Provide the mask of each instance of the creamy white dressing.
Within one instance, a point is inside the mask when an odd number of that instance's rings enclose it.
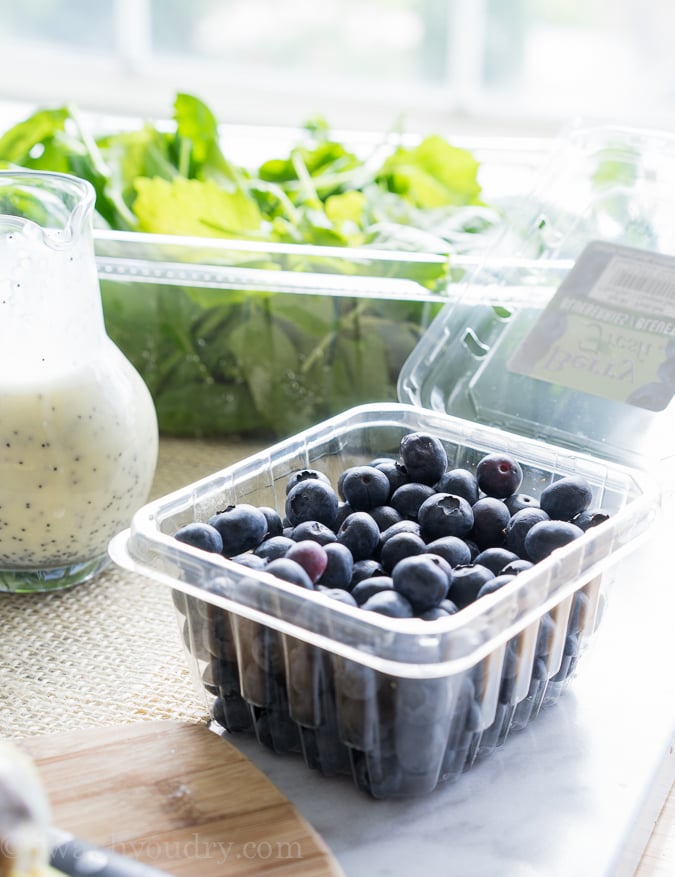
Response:
[[[71,373],[57,375],[52,381],[5,381],[0,375],[0,568],[46,568],[86,561],[105,553],[110,537],[128,525],[132,513],[146,499],[155,469],[157,450],[156,424],[147,389],[113,344],[105,344],[105,357]]]

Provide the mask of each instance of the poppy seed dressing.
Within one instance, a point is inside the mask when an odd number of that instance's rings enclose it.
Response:
[[[106,552],[108,540],[128,523],[131,515],[147,496],[156,463],[156,427],[144,398],[148,390],[129,379],[122,367],[109,374],[104,384],[95,368],[89,367],[47,383],[31,383],[0,390],[0,567],[53,567],[83,561]],[[146,435],[147,441],[138,443],[138,435]]]

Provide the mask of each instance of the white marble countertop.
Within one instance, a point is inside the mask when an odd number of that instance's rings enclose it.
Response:
[[[501,749],[465,773],[457,782],[441,788],[423,799],[375,801],[362,794],[348,778],[323,778],[306,767],[298,757],[273,755],[251,738],[228,737],[277,784],[323,836],[348,877],[402,877],[417,873],[431,877],[617,877],[633,874],[675,776],[673,745],[675,731],[675,651],[675,589],[664,565],[662,574],[654,550],[647,559],[642,553],[623,563],[622,574],[613,585],[607,609],[590,652],[583,658],[577,678],[556,705],[542,712],[525,730],[512,735]]]

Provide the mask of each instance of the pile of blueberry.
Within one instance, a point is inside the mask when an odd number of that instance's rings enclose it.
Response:
[[[295,471],[287,480],[284,517],[273,508],[242,503],[228,506],[204,522],[189,523],[175,532],[175,539],[207,551],[219,553],[249,568],[264,570],[299,587],[321,591],[338,601],[392,617],[416,617],[431,620],[448,616],[513,580],[517,575],[608,518],[606,511],[592,508],[593,496],[589,483],[581,476],[560,477],[544,488],[538,498],[520,491],[524,474],[520,463],[508,453],[486,453],[473,469],[449,468],[445,448],[437,436],[413,431],[402,437],[398,459],[384,457],[344,470],[335,486],[323,472],[310,468]]]

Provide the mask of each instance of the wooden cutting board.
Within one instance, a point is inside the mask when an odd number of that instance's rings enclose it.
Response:
[[[53,825],[76,836],[153,865],[179,877],[266,877],[270,875],[301,877],[343,877],[343,872],[316,831],[264,774],[224,738],[219,737],[202,725],[161,720],[24,739],[20,744],[36,763],[51,804]]]

